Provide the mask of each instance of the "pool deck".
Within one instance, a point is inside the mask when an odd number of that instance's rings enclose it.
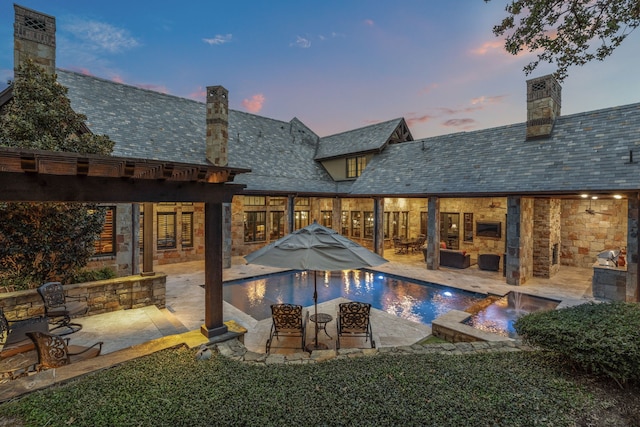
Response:
[[[158,266],[156,270],[167,274],[166,309],[160,310],[154,307],[110,313],[83,318],[81,322],[84,326],[83,330],[70,336],[73,344],[89,344],[99,340],[106,342],[103,352],[107,353],[133,345],[173,334],[199,330],[204,321],[204,290],[200,285],[204,284],[204,261],[195,261],[184,263]],[[397,255],[387,254],[389,262],[373,269],[382,272],[440,284],[471,291],[502,296],[513,290],[561,301],[559,307],[570,306],[593,300],[591,290],[591,270],[563,266],[558,274],[550,279],[533,278],[524,285],[516,287],[505,284],[501,272],[481,271],[475,265],[463,270],[441,268],[435,271],[426,270],[422,254]],[[373,309],[371,319],[375,343],[379,347],[411,345],[430,335],[432,330],[429,326],[401,319],[380,310]],[[249,351],[264,352],[271,324],[271,319],[258,321],[225,302],[223,309],[223,320],[233,320],[248,330],[243,341]],[[234,257],[231,268],[223,270],[224,281],[253,277],[279,272],[283,269],[245,264],[243,257]],[[319,334],[319,341],[335,349],[335,316],[340,298],[317,305],[319,312],[331,314],[334,318],[327,326],[327,330],[333,339],[329,339],[321,330]],[[288,353],[302,350],[296,348],[297,342],[276,342],[272,348],[271,353]],[[314,328],[309,324],[307,342],[311,342],[314,335]],[[358,342],[346,343],[342,345],[366,346],[362,339]],[[313,315],[313,305],[308,308]]]
[[[56,369],[51,369],[12,381],[0,380],[0,402],[88,373],[113,366],[162,349],[184,344],[193,348],[209,342],[199,331],[204,320],[204,261],[159,266],[156,270],[167,274],[166,309],[153,306],[84,317],[78,320],[83,326],[82,330],[69,336],[71,345],[90,345],[98,341],[104,341],[103,356]],[[426,270],[422,254],[395,255],[387,254],[388,263],[373,269],[382,272],[454,287],[471,291],[502,296],[513,290],[560,301],[559,307],[570,306],[593,300],[591,290],[592,270],[563,266],[558,274],[550,279],[535,278],[518,287],[506,285],[501,272],[478,271],[477,265],[461,270],[443,268],[436,271]],[[374,339],[378,348],[407,346],[417,343],[431,334],[431,327],[402,319],[380,310],[372,309],[371,320]],[[224,321],[232,320],[248,330],[244,338],[245,347],[252,352],[264,353],[271,323],[270,319],[257,321],[225,302],[223,309]],[[283,270],[246,264],[242,257],[233,258],[232,267],[223,271],[223,279],[227,281],[275,273]],[[331,314],[334,318],[326,327],[331,339],[321,330],[318,334],[318,341],[327,345],[328,349],[335,349],[335,315],[339,299],[318,304],[318,311]],[[289,354],[301,352],[299,339],[281,339],[272,345],[271,354]],[[341,340],[342,348],[360,347],[365,349],[371,345],[359,337],[348,340]],[[312,343],[315,331],[311,322],[307,329],[307,344]],[[20,356],[33,363],[35,356],[33,351]],[[494,339],[504,339],[494,334]],[[306,308],[313,312],[313,306]]]

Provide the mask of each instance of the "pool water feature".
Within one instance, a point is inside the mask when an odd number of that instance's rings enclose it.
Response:
[[[486,297],[485,295],[434,284],[366,270],[349,270],[337,272],[317,272],[318,304],[340,297],[355,301],[370,303],[373,307],[407,320],[429,325],[437,317],[451,310],[464,310]],[[305,307],[313,305],[314,272],[294,271],[248,279],[226,282],[223,287],[224,300],[257,320],[271,318],[270,305],[276,303],[288,303],[301,305]]]
[[[512,291],[507,294],[503,297],[489,297],[485,300],[489,304],[480,304],[465,310],[474,314],[463,323],[480,330],[505,336],[512,338],[516,338],[517,334],[513,325],[518,318],[525,314],[542,310],[552,310],[556,308],[560,301],[530,295]]]

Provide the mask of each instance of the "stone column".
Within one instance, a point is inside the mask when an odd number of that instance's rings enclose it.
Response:
[[[342,214],[341,216],[342,208],[342,199],[337,197],[332,199],[332,228],[339,233],[341,233],[342,227]]]
[[[227,328],[223,321],[223,246],[222,242],[223,230],[223,203],[205,202],[205,214],[205,322],[201,327],[201,332],[204,336],[209,338],[227,333]]]
[[[638,226],[640,215],[640,201],[639,199],[640,193],[633,193],[628,196],[628,211],[627,250],[626,301],[630,302],[640,302],[639,281],[640,277],[639,272],[639,249],[640,243],[638,233]]]
[[[506,283],[512,285],[521,285],[525,283],[527,279],[532,277],[533,265],[533,199],[519,196],[509,196],[507,199],[507,232],[506,236],[507,244],[507,256],[504,264],[506,269]]]
[[[374,198],[374,204],[373,208],[374,216],[374,251],[382,257],[384,253],[384,228],[383,224],[384,220],[384,198]]]
[[[428,219],[427,242],[427,251],[426,268],[429,270],[437,270],[439,266],[440,255],[439,251],[440,247],[440,216],[439,197],[430,197],[428,200]]]

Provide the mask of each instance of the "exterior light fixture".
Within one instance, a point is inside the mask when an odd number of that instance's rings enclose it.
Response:
[[[583,198],[587,198],[588,196],[588,194],[581,194],[582,199]]]
[[[616,194],[613,196],[615,199],[622,199],[622,195]]]

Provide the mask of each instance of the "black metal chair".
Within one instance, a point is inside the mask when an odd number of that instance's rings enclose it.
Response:
[[[370,340],[371,348],[375,348],[375,342],[373,339],[370,317],[371,304],[359,302],[349,302],[347,303],[340,303],[337,318],[337,332],[336,349],[340,349],[340,337],[364,337],[365,341]]]
[[[301,305],[287,304],[271,304],[272,318],[272,324],[269,338],[266,343],[266,353],[269,353],[274,337],[279,340],[279,336],[288,337],[301,337],[301,348],[305,349],[306,333],[306,327],[309,317],[308,311],[304,310]]]
[[[78,296],[65,296],[63,285],[59,282],[47,282],[37,289],[44,302],[46,316],[51,320],[55,326],[51,330],[53,331],[64,327],[68,330],[57,335],[67,335],[78,331],[82,329],[82,325],[71,321],[72,317],[81,316],[87,313],[89,308],[86,297]]]
[[[34,344],[37,351],[38,357],[37,370],[55,368],[99,356],[102,348],[103,342],[98,342],[90,346],[85,346],[69,345],[69,339],[58,336],[53,334],[41,332],[28,332],[27,334]]]

